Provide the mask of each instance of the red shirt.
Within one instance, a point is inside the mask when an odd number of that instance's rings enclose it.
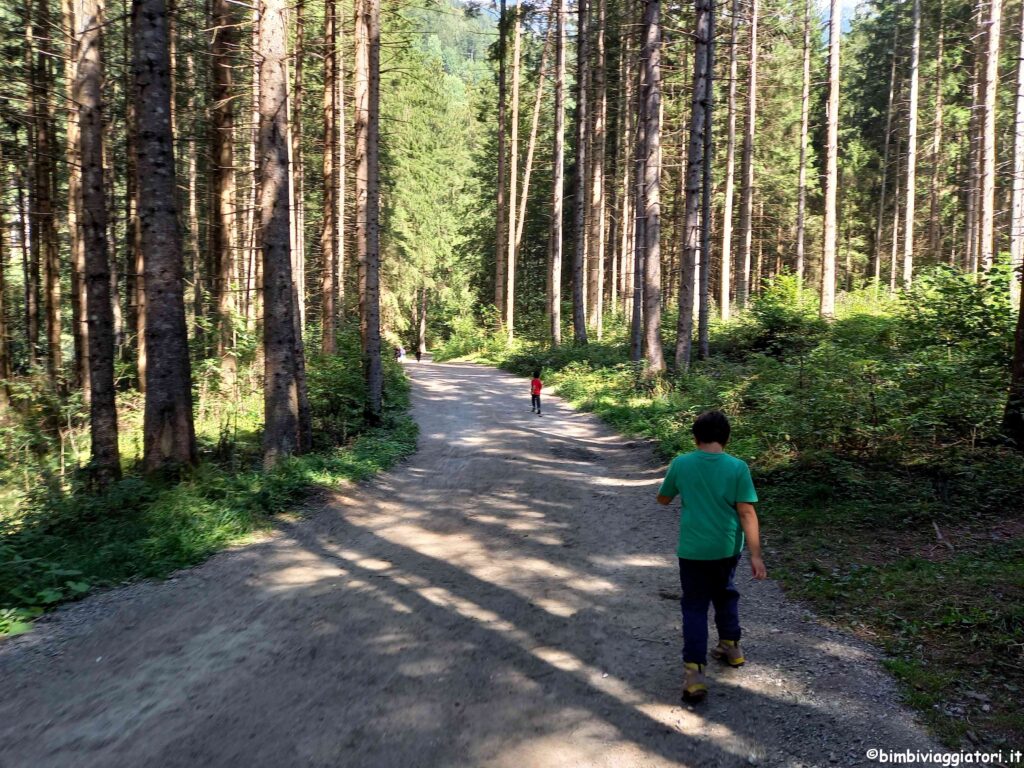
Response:
[[[531,395],[540,395],[542,388],[542,383],[541,379],[537,378],[533,378],[531,381]]]

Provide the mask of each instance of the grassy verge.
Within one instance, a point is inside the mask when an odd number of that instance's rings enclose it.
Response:
[[[258,432],[242,431],[226,442],[222,434],[200,432],[205,458],[188,476],[175,483],[153,481],[133,472],[102,494],[55,490],[48,486],[36,496],[27,495],[22,504],[0,512],[0,636],[29,630],[34,617],[65,601],[78,599],[96,588],[115,585],[139,578],[160,578],[177,569],[196,564],[217,551],[271,528],[278,513],[290,511],[315,487],[362,480],[389,467],[415,450],[418,429],[408,413],[408,384],[396,366],[388,365],[386,392],[387,411],[383,425],[368,430],[358,417],[361,400],[358,366],[332,359],[311,362],[309,374],[315,428],[319,441],[316,452],[282,462],[270,472],[259,469]]]
[[[540,365],[546,382],[577,407],[594,412],[625,435],[654,438],[664,458],[691,448],[689,425],[696,414],[710,407],[725,409],[735,424],[731,451],[750,462],[756,476],[768,567],[790,594],[811,604],[821,617],[882,646],[907,699],[950,747],[1020,747],[1024,715],[1019,705],[1024,679],[1024,524],[1020,519],[1020,501],[1024,496],[1024,455],[999,445],[997,435],[1005,384],[1004,356],[1008,334],[997,309],[977,313],[974,325],[960,328],[965,312],[950,310],[948,303],[985,307],[984,291],[943,276],[936,290],[890,305],[850,296],[834,324],[822,325],[791,296],[768,294],[740,321],[713,329],[711,360],[695,363],[688,375],[649,381],[629,359],[620,334],[603,343],[552,350],[541,344],[521,343],[512,351],[491,340],[475,358],[523,375]]]

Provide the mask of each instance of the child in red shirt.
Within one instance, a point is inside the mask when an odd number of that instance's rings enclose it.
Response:
[[[543,384],[540,377],[540,370],[535,370],[531,382],[531,396],[532,406],[531,411],[536,413],[539,417],[541,414],[541,406],[540,395],[542,390]]]

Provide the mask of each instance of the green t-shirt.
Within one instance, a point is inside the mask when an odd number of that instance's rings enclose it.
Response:
[[[681,496],[681,509],[679,539],[677,554],[679,558],[699,560],[713,560],[731,557],[739,554],[744,546],[744,536],[735,505],[741,502],[754,503],[758,501],[748,466],[744,461],[725,453],[713,453],[697,450],[677,457],[672,461],[658,494],[671,498]]]

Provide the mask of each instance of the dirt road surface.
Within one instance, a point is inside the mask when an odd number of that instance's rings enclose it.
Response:
[[[741,563],[747,666],[736,671],[712,668],[709,700],[695,709],[681,705],[675,511],[653,502],[662,467],[647,446],[620,438],[597,420],[545,395],[542,418],[529,412],[528,383],[487,367],[408,363],[414,383],[414,414],[421,427],[419,450],[409,461],[370,483],[333,494],[310,518],[282,527],[267,540],[222,554],[165,582],[139,584],[107,592],[55,613],[29,635],[0,645],[0,767],[24,767],[396,766],[494,766],[522,768],[557,766],[874,766],[866,750],[937,748],[904,707],[872,648],[819,624],[770,582],[753,583]]]

